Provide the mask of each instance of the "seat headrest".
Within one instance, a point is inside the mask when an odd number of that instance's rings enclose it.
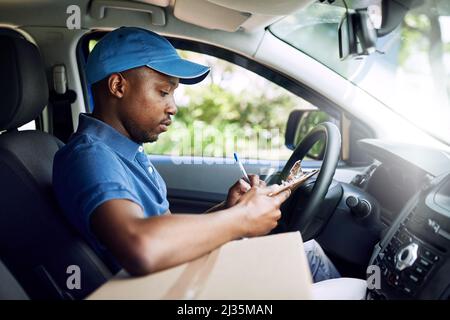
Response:
[[[12,129],[19,127],[37,118],[47,104],[48,100],[48,86],[43,63],[37,47],[18,34],[11,32],[0,32],[0,131]]]

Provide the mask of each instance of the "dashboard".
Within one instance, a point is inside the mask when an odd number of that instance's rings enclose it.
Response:
[[[409,200],[426,184],[434,177],[440,176],[450,171],[450,156],[442,151],[427,147],[383,141],[374,139],[366,139],[359,141],[359,146],[370,156],[375,159],[375,163],[371,166],[360,176],[355,179],[352,184],[365,191],[375,199],[380,209],[380,214],[382,222],[387,226],[391,224]]]
[[[386,228],[380,240],[375,246],[369,265],[377,267],[380,273],[379,283],[368,290],[367,299],[450,299],[450,157],[443,151],[425,147],[382,142],[378,140],[369,139],[360,141],[360,146],[376,160],[374,164],[352,182],[362,190],[361,194],[370,196],[374,206],[379,206],[379,218]]]
[[[369,270],[375,270],[378,276],[376,285],[368,288],[367,299],[450,299],[450,152],[421,146],[370,139],[357,141],[363,152],[373,159],[372,164],[357,172],[350,183],[334,180],[323,202],[335,204],[327,215],[326,222],[315,237],[344,277],[370,278]],[[325,205],[320,212],[328,211]]]
[[[407,202],[420,188],[426,181],[426,175],[420,175],[412,176],[411,173],[405,171],[401,166],[389,164],[380,164],[374,171],[367,183],[365,187],[366,192],[374,197],[380,205],[380,210],[382,222],[387,225],[390,225]]]

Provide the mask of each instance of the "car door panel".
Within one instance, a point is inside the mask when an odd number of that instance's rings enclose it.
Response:
[[[192,157],[180,157],[157,155],[151,155],[150,159],[166,182],[168,193],[168,197],[171,207],[171,212],[200,213],[205,211],[209,208],[225,199],[229,189],[241,176],[240,170],[233,159]],[[250,160],[243,163],[248,174],[258,174],[264,179],[264,173],[273,168],[277,171],[282,169],[287,161],[263,161]],[[335,179],[342,182],[350,182],[354,175],[360,172],[360,168],[349,168],[342,165],[336,170]],[[321,162],[313,160],[304,160],[302,166],[306,169],[312,169],[320,167]]]

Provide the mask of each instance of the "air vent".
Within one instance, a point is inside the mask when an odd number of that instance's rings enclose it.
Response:
[[[426,219],[423,215],[419,214],[416,214],[417,208],[417,204],[411,211],[407,218],[406,218],[404,222],[405,224],[409,222],[410,222],[415,225],[420,226],[426,223]]]

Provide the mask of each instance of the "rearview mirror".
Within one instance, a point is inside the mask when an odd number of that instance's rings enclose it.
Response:
[[[377,34],[367,10],[358,10],[354,12],[345,11],[346,12],[338,28],[339,48],[339,55],[341,60],[351,57],[356,57],[368,55],[376,51]]]

